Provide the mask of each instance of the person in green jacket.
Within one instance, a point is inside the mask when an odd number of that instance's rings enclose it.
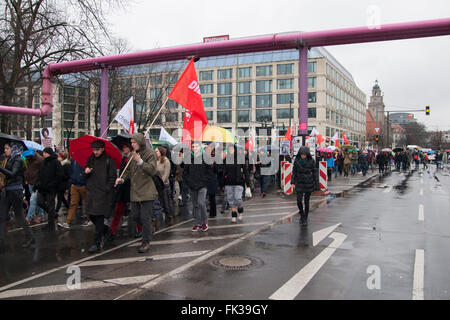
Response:
[[[158,193],[152,177],[157,174],[156,152],[147,146],[144,136],[140,133],[132,134],[131,141],[131,145],[133,149],[131,156],[132,160],[127,169],[123,174],[123,177],[116,180],[116,185],[122,183],[129,178],[130,182],[130,198],[132,206],[132,222],[134,226],[137,222],[142,225],[142,243],[138,253],[143,253],[148,252],[150,244],[152,229],[153,203],[158,197]],[[134,231],[136,228],[131,227]]]

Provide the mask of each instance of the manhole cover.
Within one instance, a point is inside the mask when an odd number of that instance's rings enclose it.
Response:
[[[260,259],[255,257],[247,256],[240,256],[234,255],[232,256],[221,256],[214,258],[211,262],[212,266],[223,268],[227,270],[248,270],[254,267],[259,266],[264,262]]]

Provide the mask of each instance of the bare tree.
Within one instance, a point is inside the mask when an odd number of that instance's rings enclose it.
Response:
[[[416,123],[412,122],[412,123],[403,124],[402,126],[405,130],[406,141],[406,145],[413,145],[426,146],[428,142],[428,133],[427,133],[425,125],[421,123]]]
[[[125,0],[108,0],[102,1],[87,0],[5,0],[1,6],[0,27],[0,104],[11,106],[18,84],[27,80],[27,76],[37,73],[41,75],[47,63],[83,58],[98,55],[102,55],[105,45],[110,39],[106,21],[106,17],[109,12],[119,7],[124,8]],[[2,114],[1,131],[10,133],[9,115]]]

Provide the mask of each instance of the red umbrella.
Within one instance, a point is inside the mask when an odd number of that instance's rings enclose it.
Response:
[[[118,148],[109,141],[108,140],[89,135],[85,135],[71,141],[69,147],[70,157],[77,161],[84,169],[88,159],[93,153],[91,143],[97,140],[102,140],[105,144],[105,150],[106,154],[112,158],[115,162],[116,168],[120,168],[121,158],[122,160],[122,155]]]

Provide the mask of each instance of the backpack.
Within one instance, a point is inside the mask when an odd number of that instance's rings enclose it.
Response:
[[[418,156],[416,155],[414,155],[414,160],[418,160]]]
[[[154,176],[152,176],[154,184],[157,190],[159,198],[162,199],[163,199],[164,189],[164,183],[158,171]]]

